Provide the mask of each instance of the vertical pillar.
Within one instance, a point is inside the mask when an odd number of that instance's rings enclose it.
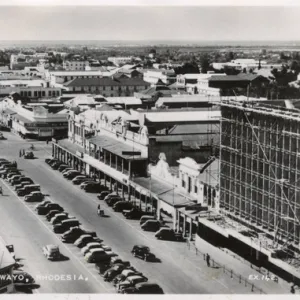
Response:
[[[54,157],[54,147],[55,147],[53,143],[52,144],[52,157]]]
[[[189,239],[192,240],[192,229],[193,221],[191,217],[190,222],[190,226],[189,235]]]
[[[121,161],[122,165],[122,173],[124,173],[124,159],[122,157]]]
[[[160,220],[161,219],[160,208],[161,204],[160,203],[161,200],[159,199],[155,200],[157,201],[157,209],[156,213],[157,215],[157,219]],[[152,200],[153,202],[153,199]]]
[[[112,178],[110,176],[110,190],[112,190]]]
[[[131,161],[128,162],[129,170],[128,169],[129,172],[129,178],[131,178]]]
[[[131,201],[131,187],[129,183],[128,188],[128,200]]]
[[[177,218],[178,212],[178,211],[174,206],[173,210],[174,208],[173,219],[173,229],[175,232],[177,228],[177,224],[178,220]]]
[[[124,197],[124,184],[122,184],[122,197],[124,200],[125,195]]]
[[[139,207],[141,211],[142,205],[142,197],[141,192],[140,190],[139,197]],[[147,211],[147,210],[146,209],[146,211]]]
[[[184,215],[183,218],[183,234],[185,237],[186,229],[186,215]]]
[[[180,228],[180,214],[179,210],[176,210],[177,218],[176,216],[177,219],[177,221],[176,226],[177,224],[176,228],[176,232],[179,232]]]
[[[107,185],[106,174],[104,172],[104,184],[106,188]]]

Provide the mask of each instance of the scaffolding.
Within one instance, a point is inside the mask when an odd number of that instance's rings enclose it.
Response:
[[[220,206],[226,213],[243,222],[260,234],[259,239],[268,249],[291,249],[296,258],[296,252],[300,251],[300,165],[300,116],[300,111],[290,109],[276,108],[266,105],[264,107],[253,104],[243,103],[231,100],[221,102],[222,117],[221,121],[220,164]],[[273,237],[270,244],[269,236]]]

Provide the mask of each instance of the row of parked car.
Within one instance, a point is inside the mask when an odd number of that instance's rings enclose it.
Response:
[[[0,161],[0,171],[1,177],[13,186],[18,196],[25,196],[24,201],[27,202],[34,202],[43,201],[44,197],[40,190],[40,186],[34,183],[32,179],[25,175],[22,175],[19,169],[15,165],[15,164],[5,159],[1,158]]]
[[[163,293],[163,290],[155,283],[149,283],[148,278],[138,271],[127,261],[122,260],[110,247],[104,244],[102,239],[97,236],[96,232],[86,230],[82,228],[80,222],[62,210],[54,210],[49,211],[46,215],[46,219],[52,224],[54,232],[61,233],[61,240],[65,243],[72,243],[81,249],[82,254],[88,263],[95,263],[96,268],[105,281],[112,282],[119,293],[135,293],[150,294]],[[78,171],[73,169],[67,165],[55,159],[46,159],[45,162],[52,168],[61,172],[65,178],[71,180],[74,185],[80,185],[80,188],[88,192],[98,192],[98,198],[104,200],[108,205],[112,206],[115,211],[121,211],[125,208],[132,209],[132,203],[125,201],[119,196],[109,191],[108,188],[82,174]],[[149,260],[155,256],[151,253],[149,248],[144,246],[134,246],[132,253],[134,256],[143,258],[145,260]],[[57,253],[57,246],[52,245],[48,245],[48,248],[43,250],[45,254],[49,259],[58,255],[48,255],[51,253]],[[64,228],[55,229],[57,225],[62,223]],[[39,206],[45,205],[45,200],[44,203],[40,203]]]

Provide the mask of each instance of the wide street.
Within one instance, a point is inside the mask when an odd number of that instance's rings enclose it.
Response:
[[[0,156],[17,161],[20,169],[37,183],[41,185],[42,192],[49,195],[51,200],[62,205],[67,212],[77,217],[84,227],[96,231],[99,237],[103,239],[105,244],[109,245],[123,259],[128,261],[151,280],[161,285],[165,293],[199,294],[249,293],[249,289],[244,288],[222,274],[222,270],[208,270],[204,264],[200,265],[189,259],[186,243],[170,242],[156,240],[153,233],[145,232],[141,230],[137,221],[127,220],[120,213],[115,213],[102,202],[108,218],[100,218],[96,212],[98,201],[95,194],[88,194],[64,178],[60,172],[52,170],[44,161],[45,157],[50,157],[51,145],[44,142],[35,142],[36,149],[35,154],[39,159],[28,160],[19,157],[19,149],[27,149],[32,142],[23,140],[11,133],[3,133],[8,139],[0,142]],[[40,292],[71,293],[94,293],[113,292],[113,286],[103,281],[100,275],[96,273],[93,264],[87,264],[77,248],[73,245],[63,245],[59,240],[57,235],[51,232],[51,228],[43,216],[38,216],[33,212],[34,204],[26,205],[9,190],[9,186],[3,185],[5,195],[2,199],[0,214],[0,233],[7,242],[15,245],[17,256],[24,258],[25,268],[33,276],[41,274],[75,274],[87,277],[87,281],[81,280],[66,282],[43,281],[37,282],[41,285]],[[49,262],[43,257],[41,249],[44,244],[59,244],[61,250],[70,260],[61,263]],[[132,257],[130,251],[135,244],[143,244],[149,246],[152,251],[161,261],[151,263]]]

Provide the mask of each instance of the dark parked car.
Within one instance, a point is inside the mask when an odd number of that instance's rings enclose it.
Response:
[[[141,210],[137,208],[133,208],[130,210],[123,210],[123,215],[124,215],[126,219],[134,219],[138,220],[139,219],[144,215],[146,215],[146,213]]]
[[[97,195],[97,198],[100,200],[104,200],[105,197],[110,194],[110,191],[105,191],[101,192],[101,193]]]
[[[141,245],[135,245],[132,250],[131,253],[132,253],[134,257],[139,257],[146,261],[149,261],[155,258],[155,255],[151,253],[149,247]]]
[[[50,166],[53,168],[51,169],[57,170],[58,168],[62,163],[63,162],[56,161],[52,163],[50,163]]]
[[[46,157],[45,161],[49,166],[50,164],[58,161],[57,159],[47,158]]]
[[[55,209],[56,210],[53,210],[49,211],[49,212],[46,216],[47,221],[49,221],[57,214],[62,213],[60,211]]]
[[[67,219],[69,220],[64,220],[60,223],[53,225],[53,231],[56,233],[63,233],[67,231],[72,227],[80,226],[80,222],[78,220],[74,219]]]
[[[84,247],[89,243],[95,242],[99,242],[100,243],[104,241],[98,238],[99,237],[94,237],[90,235],[86,234],[84,234],[80,236],[74,243],[74,246],[75,244],[78,248],[82,248]]]
[[[127,209],[132,209],[133,207],[133,206],[132,202],[126,201],[120,201],[116,203],[113,206],[113,210],[117,212],[121,212],[126,209],[129,210]]]
[[[84,234],[88,234],[94,237],[98,237],[97,236],[96,232],[88,231],[83,229],[79,227],[75,227],[70,229],[61,236],[61,240],[64,242],[69,243],[74,243],[80,236]]]
[[[82,174],[78,171],[73,171],[75,172],[71,172],[66,175],[66,177],[64,174],[64,177],[68,179],[69,180],[70,180],[76,177],[77,176],[81,175]]]
[[[13,270],[14,285],[15,284],[17,286],[28,286],[34,284],[35,282],[34,278],[31,275],[24,271],[20,270]]]
[[[76,176],[76,177],[72,179],[72,183],[76,185],[78,185],[87,180],[87,177],[84,175],[80,175]]]
[[[118,202],[123,200],[120,196],[116,195],[114,196],[109,198],[104,201],[109,205],[107,206],[112,206]]]
[[[84,188],[84,189],[86,192],[95,193],[99,193],[105,190],[106,190],[108,189],[99,183],[88,183]]]
[[[102,276],[103,276],[104,280],[109,282],[111,281],[118,275],[126,268],[124,265],[120,264],[116,264],[104,272]]]
[[[40,207],[36,209],[39,216],[40,215],[44,215],[48,214],[51,210],[59,210],[61,212],[65,210],[58,204],[56,203],[49,203],[44,206]]]
[[[157,284],[155,283],[144,282],[136,284],[134,287],[124,288],[122,291],[122,293],[127,294],[164,294],[163,289]]]
[[[33,180],[32,179],[28,177],[23,176],[19,178],[15,178],[11,183],[13,185],[17,185],[22,183],[23,182],[29,182],[29,184],[34,184]]]
[[[66,164],[61,164],[58,168],[57,170],[61,172],[62,172],[67,168],[68,168],[70,167]]]
[[[184,239],[181,233],[176,233],[173,229],[169,228],[162,228],[156,232],[155,236],[157,239],[168,240],[176,241],[180,241],[184,240]]]

